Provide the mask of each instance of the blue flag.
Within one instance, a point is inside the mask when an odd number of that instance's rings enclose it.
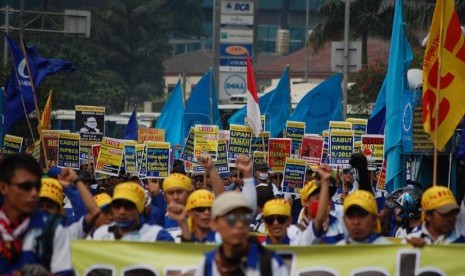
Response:
[[[3,135],[9,132],[16,122],[22,119],[35,109],[34,98],[36,97],[32,89],[31,83],[26,64],[26,60],[19,45],[14,42],[9,36],[5,35],[6,37],[13,61],[13,66],[11,74],[5,85],[5,99],[4,122]],[[26,49],[27,62],[29,66],[30,72],[34,87],[37,88],[40,84],[47,76],[63,70],[70,72],[74,71],[75,67],[68,61],[59,59],[49,59],[40,57],[34,46],[28,46]]]
[[[165,129],[165,141],[170,142],[171,146],[180,145],[184,144],[182,133],[182,125],[184,114],[184,109],[182,89],[181,83],[182,82],[178,81],[169,98],[165,104],[157,121],[156,128]]]
[[[270,122],[270,137],[277,137],[281,133],[285,126],[287,120],[289,116],[291,108],[290,101],[290,93],[289,74],[287,67],[282,75],[279,82],[266,107],[262,109],[260,105],[260,110],[261,114],[269,118]]]
[[[402,109],[402,92],[409,89],[407,77],[407,73],[410,63],[413,58],[412,52],[405,34],[405,29],[403,17],[403,4],[402,0],[396,0],[396,2],[390,47],[390,51],[386,84],[386,126],[385,133],[390,134],[385,136],[385,154],[387,162],[386,173],[386,188],[389,193],[403,186],[402,172],[403,168],[402,158],[401,154],[402,150]]]
[[[244,107],[235,112],[228,120],[229,125],[230,124],[235,124],[242,125],[245,123],[245,119],[247,115],[247,106],[244,106]],[[271,98],[275,92],[277,90],[272,90],[259,98],[259,106],[260,110],[264,110],[268,105]]]
[[[386,83],[387,78],[385,78],[381,87],[374,107],[370,118],[367,125],[367,134],[384,134],[385,127],[386,121]]]
[[[323,131],[328,129],[329,125],[329,121],[342,121],[342,107],[341,103],[342,99],[342,88],[341,83],[342,75],[341,73],[337,73],[323,82],[307,93],[300,101],[288,119],[292,121],[300,121],[306,123],[306,133],[315,134],[319,134]]]
[[[187,137],[190,127],[197,124],[212,125],[218,125],[220,129],[222,128],[218,106],[217,97],[215,88],[212,68],[210,68],[196,85],[191,94],[186,104],[183,121],[183,137]]]
[[[132,140],[138,141],[138,128],[137,115],[136,110],[134,110],[130,118],[126,127],[123,139]]]

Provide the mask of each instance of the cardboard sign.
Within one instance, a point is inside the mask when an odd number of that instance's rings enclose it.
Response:
[[[57,167],[70,167],[74,169],[80,169],[80,134],[72,133],[59,133],[58,140],[58,154]]]
[[[386,186],[386,170],[387,162],[384,160],[381,170],[381,172],[379,176],[379,178],[377,182],[377,190],[384,190],[386,189],[385,184]]]
[[[146,162],[147,164],[146,177],[155,178],[163,178],[168,176],[170,171],[170,164],[169,160],[170,154],[170,142],[149,142],[145,141],[146,149]]]
[[[361,140],[362,146],[361,144],[363,154],[367,157],[368,163],[368,168],[371,170],[376,170],[374,169],[379,168],[383,165],[384,157],[384,135],[362,135]]]
[[[59,135],[58,132],[53,133],[51,132],[46,132],[48,133],[43,132],[42,136],[44,144],[47,157],[48,167],[57,166],[58,156],[58,139]]]
[[[227,146],[226,143],[226,139],[222,138],[221,138],[219,139],[218,140],[218,156],[216,161],[215,164],[216,169],[218,173],[229,173],[228,156]]]
[[[354,130],[332,129],[331,128],[330,133],[330,165],[334,166],[343,165],[349,165],[349,160],[353,153],[354,143]]]
[[[164,142],[165,140],[165,131],[164,129],[146,128],[138,128],[138,143],[140,144],[146,142],[144,141]]]
[[[133,142],[126,142],[124,146],[124,157],[125,171],[128,172],[136,172],[138,171],[137,160],[136,143],[135,141]]]
[[[285,137],[287,138],[291,138],[292,142],[292,154],[298,156],[299,154],[300,147],[302,143],[302,138],[304,137],[305,131],[305,122],[287,121],[286,124],[285,133]]]
[[[287,138],[269,138],[269,152],[268,167],[274,172],[283,172],[284,170],[286,158],[291,157],[291,139]]]
[[[322,163],[329,164],[330,155],[329,154],[329,131],[324,131],[323,130],[322,135],[324,139],[323,153],[322,158]]]
[[[123,159],[124,149],[124,143],[116,139],[104,137],[102,142],[101,147],[96,164],[95,168],[95,172],[104,174],[112,176],[118,176]]]
[[[195,125],[194,142],[194,157],[203,154],[209,154],[212,158],[213,161],[216,161],[218,152],[218,135],[219,129],[217,125]]]
[[[305,182],[305,177],[307,165],[307,160],[301,159],[290,158],[286,158],[283,181],[282,185],[283,189],[283,192],[290,193],[300,193],[300,189],[304,187],[303,186]]]
[[[95,106],[91,106],[75,105],[75,115],[76,131],[80,134],[81,144],[84,146],[90,146],[93,144],[100,143],[104,137],[105,129],[105,107]]]
[[[185,161],[187,162],[196,163],[197,161],[194,155],[194,137],[195,129],[192,127],[191,127],[187,138],[184,145],[181,155],[180,159]]]
[[[24,138],[7,134],[6,134],[4,138],[3,145],[3,154],[16,154],[21,152],[21,150]]]
[[[307,164],[310,165],[319,166],[321,162],[323,154],[324,142],[324,138],[320,136],[304,136],[302,140],[302,143],[299,157],[302,159],[307,160]]]
[[[264,151],[268,152],[268,144],[270,136],[270,132],[268,131],[264,132],[260,132],[258,136],[259,137],[256,137],[252,136],[251,148],[251,152],[260,151]]]
[[[368,121],[367,119],[352,118],[348,118],[347,117],[346,122],[350,122],[352,125],[352,130],[354,130],[354,142],[361,141],[361,136],[366,134],[367,125]]]
[[[235,161],[238,155],[243,155],[250,156],[251,143],[252,133],[252,129],[248,126],[234,125],[230,125],[230,130],[229,134],[230,136],[228,153],[228,157],[229,161]]]
[[[268,164],[268,152],[258,151],[254,151],[253,154],[253,163],[254,167],[258,164]]]

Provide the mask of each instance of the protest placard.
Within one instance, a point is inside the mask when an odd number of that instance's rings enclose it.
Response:
[[[254,167],[253,165],[254,169],[256,165],[259,164],[268,164],[268,152],[260,151],[254,151],[253,154],[253,161]]]
[[[228,153],[226,143],[226,139],[222,138],[218,138],[218,156],[216,161],[215,162],[215,166],[218,173],[229,173],[228,157]]]
[[[323,154],[324,142],[324,138],[320,136],[308,135],[307,135],[303,137],[302,142],[299,158],[307,160],[307,164],[310,165],[319,166],[321,162]]]
[[[332,129],[345,129],[352,130],[352,124],[350,122],[338,121],[330,121],[329,124],[329,132]]]
[[[3,154],[13,154],[20,153],[21,151],[22,145],[24,138],[8,134],[6,134],[3,141]]]
[[[57,167],[70,167],[74,169],[79,169],[80,165],[80,134],[76,133],[59,133],[58,140],[58,154]]]
[[[384,135],[361,135],[361,141],[362,153],[367,157],[368,165],[369,170],[376,170],[374,169],[379,168],[383,165],[384,157]]]
[[[354,130],[354,142],[361,141],[361,136],[366,134],[367,125],[368,121],[367,119],[352,118],[348,118],[347,117],[346,122],[350,122],[352,125],[352,130]]]
[[[283,137],[290,138],[292,141],[292,149],[291,154],[296,156],[300,155],[299,154],[300,147],[302,143],[302,139],[305,133],[305,123],[303,122],[291,121],[287,121],[286,123],[285,132],[285,136]]]
[[[90,146],[93,144],[100,143],[103,138],[105,130],[105,107],[97,106],[93,106],[75,105],[75,115],[76,131],[80,134],[81,144],[83,146]]]
[[[284,170],[286,158],[290,157],[291,153],[291,139],[287,138],[269,138],[269,150],[268,167],[274,172],[283,172]]]
[[[153,178],[163,178],[169,176],[170,166],[169,158],[170,156],[170,142],[153,142],[145,141],[146,151],[146,163],[147,161],[146,177]]]
[[[46,153],[47,153],[47,157],[48,167],[57,166],[58,156],[58,139],[59,135],[58,132],[42,132],[42,137]]]
[[[322,159],[322,163],[329,164],[330,155],[329,154],[329,132],[330,131],[326,130],[322,132],[322,135],[324,139],[323,152]]]
[[[260,151],[268,151],[268,144],[270,136],[270,132],[268,131],[264,131],[266,132],[260,132],[258,136],[257,137],[253,136],[252,137],[251,148],[251,152]]]
[[[142,163],[143,155],[144,150],[145,146],[144,144],[136,144],[135,148],[136,152],[136,153],[137,171],[140,171]]]
[[[194,127],[191,127],[184,145],[181,155],[180,159],[191,163],[195,163],[198,161],[195,159],[194,152],[194,141],[195,131]]]
[[[116,139],[105,137],[104,136],[101,146],[95,168],[95,172],[104,174],[112,176],[118,176],[123,159],[124,149],[124,143]]]
[[[140,164],[139,174],[139,178],[145,178],[147,174],[147,146],[144,144],[143,143],[142,154]]]
[[[378,179],[377,180],[377,190],[384,190],[386,189],[385,184],[386,186],[386,169],[387,163],[385,159],[382,165],[380,174]]]
[[[149,128],[138,128],[138,143],[140,144],[146,142],[144,141],[164,142],[165,140],[165,130],[163,129]]]
[[[238,155],[243,155],[250,156],[251,140],[252,134],[252,130],[250,126],[230,125],[230,129],[229,134],[230,136],[228,152],[228,159],[230,162],[236,160]]]
[[[209,154],[214,162],[217,158],[218,148],[218,131],[219,129],[217,125],[195,125],[194,142],[194,157],[198,156],[201,154]]]
[[[300,193],[300,189],[304,187],[303,186],[305,181],[305,176],[307,165],[307,160],[302,159],[290,158],[286,158],[285,167],[283,177],[283,182],[282,184],[283,192],[290,193]]]
[[[138,170],[137,163],[136,142],[134,141],[126,141],[124,147],[124,157],[125,171],[128,172],[137,172]]]
[[[330,155],[330,165],[334,166],[341,165],[349,165],[349,160],[353,153],[354,143],[354,130],[336,129],[331,129],[329,135],[330,133],[330,143],[329,147]]]

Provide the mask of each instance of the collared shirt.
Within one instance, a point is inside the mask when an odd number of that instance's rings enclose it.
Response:
[[[426,243],[427,244],[449,244],[454,243],[462,237],[460,235],[456,229],[450,232],[450,233],[438,236],[437,239],[434,239],[428,230],[425,222],[423,222],[417,229],[416,231],[413,231],[405,237],[408,239],[413,238],[411,237],[422,238]]]
[[[357,241],[353,240],[350,236],[348,236],[344,239],[336,243],[336,245],[340,245],[359,244],[391,244],[391,242],[384,237],[376,233],[372,233],[368,238],[363,241]]]
[[[193,233],[192,235],[191,242],[197,243],[212,244],[219,244],[222,242],[221,237],[219,234],[219,233],[212,231],[208,231],[206,236],[203,239],[199,240]]]
[[[324,243],[329,244],[334,244],[345,238],[344,237],[344,228],[342,222],[336,217],[330,214],[327,220],[320,231],[315,230],[314,220],[311,221],[309,227],[304,231],[300,237],[298,244],[302,246],[306,246],[314,244]]]
[[[143,224],[140,229],[124,233],[119,240],[126,241],[152,242],[157,241],[173,241],[172,236],[161,227],[157,225],[153,225]],[[115,223],[100,226],[95,232],[94,231],[93,240],[114,240],[116,239],[114,231],[111,230]]]

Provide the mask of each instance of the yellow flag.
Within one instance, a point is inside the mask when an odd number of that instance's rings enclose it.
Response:
[[[423,97],[422,101],[423,115],[423,123],[425,131],[430,134],[431,139],[434,144],[434,135],[437,135],[437,149],[441,151],[452,135],[465,112],[464,104],[465,102],[465,93],[463,92],[465,88],[465,40],[462,34],[458,16],[456,12],[453,0],[437,0],[427,46],[425,53],[423,64]],[[437,101],[439,108],[436,117],[434,109]],[[438,82],[438,72],[440,72],[440,78]]]
[[[52,106],[52,91],[50,91],[49,95],[44,108],[41,118],[40,123],[42,130],[49,130],[51,127]]]

